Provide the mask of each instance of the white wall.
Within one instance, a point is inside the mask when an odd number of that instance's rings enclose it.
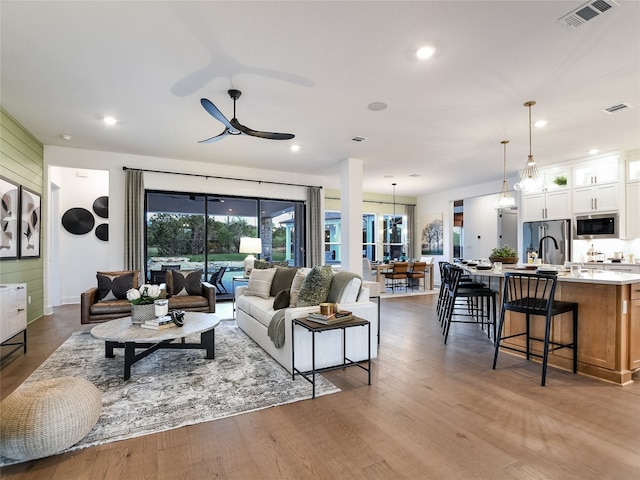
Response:
[[[464,200],[463,210],[464,214],[464,233],[463,250],[464,258],[475,259],[488,259],[492,249],[498,246],[498,212],[494,207],[498,194],[487,195],[469,198]]]
[[[416,218],[418,225],[415,241],[417,246],[421,244],[419,239],[423,216],[438,213],[443,213],[444,245],[443,255],[434,257],[434,262],[437,266],[439,261],[453,261],[453,202],[457,200],[463,200],[486,195],[493,195],[497,198],[502,185],[500,180],[496,178],[496,181],[452,190],[418,197],[416,211]],[[473,222],[472,215],[467,214],[467,202],[465,202],[465,229],[468,222]],[[497,218],[494,213],[494,221],[491,227],[497,236]],[[439,283],[439,271],[436,266],[435,273],[436,283]],[[486,247],[479,245],[475,245],[477,251]],[[488,257],[488,253],[478,256],[482,258]],[[510,185],[514,183],[515,179],[509,179]],[[492,203],[490,209],[494,212]],[[465,251],[465,257],[469,256]]]
[[[47,251],[51,252],[49,260],[50,265],[45,272],[45,291],[56,291],[52,286],[56,281],[60,288],[59,298],[49,298],[48,310],[59,303],[79,303],[81,292],[96,284],[95,275],[98,270],[121,270],[124,266],[124,219],[125,167],[218,176],[296,184],[322,186],[327,182],[324,177],[245,168],[119,153],[86,150],[52,146],[44,146],[46,181],[50,192],[55,189],[51,184],[61,187],[59,203],[62,214],[70,206],[83,206],[90,210],[94,199],[101,195],[109,195],[109,241],[100,243],[93,233],[73,238],[64,238],[54,250],[53,232],[47,240]],[[145,189],[152,189],[243,196],[258,196],[277,199],[306,200],[307,188],[266,183],[242,182],[214,178],[156,173],[144,173]],[[74,177],[76,170],[94,172],[101,169],[104,177],[93,186],[71,183],[75,180],[62,175],[63,170],[49,167],[67,167]],[[49,221],[61,224],[61,214],[52,214]],[[52,225],[51,232],[56,229]]]

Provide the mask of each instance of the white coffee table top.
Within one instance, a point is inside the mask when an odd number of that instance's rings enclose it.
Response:
[[[102,340],[122,343],[127,342],[148,342],[152,343],[167,340],[171,340],[207,331],[216,327],[220,321],[219,317],[212,313],[194,312],[185,312],[183,327],[174,327],[157,330],[144,328],[139,325],[132,324],[130,316],[109,321],[98,325],[92,328],[91,333],[94,337]]]

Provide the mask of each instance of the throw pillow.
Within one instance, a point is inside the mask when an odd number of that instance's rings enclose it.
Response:
[[[284,308],[289,307],[290,299],[290,289],[286,289],[279,292],[275,295],[273,306],[273,310],[278,310]]]
[[[299,268],[296,273],[292,281],[290,292],[290,306],[294,307],[296,306],[298,294],[303,282],[310,270],[309,268]]]
[[[336,273],[333,278],[327,298],[326,302],[330,303],[355,302],[359,296],[362,285],[362,278],[358,275],[354,273],[345,271],[341,271]]]
[[[247,287],[243,295],[256,296],[264,299],[269,298],[272,280],[276,272],[276,268],[262,269],[256,269],[254,268],[251,273]]]
[[[118,271],[116,272],[97,272],[96,278],[97,276],[98,291],[97,295],[98,301],[104,301],[120,299],[126,299],[126,291],[137,286],[138,285],[134,285],[134,271]]]
[[[202,295],[202,269],[196,270],[168,270],[166,277],[167,293],[171,296],[177,296]]]
[[[317,266],[313,267],[303,282],[297,297],[296,306],[300,307],[305,306],[311,306],[318,305],[326,301],[330,288],[333,275],[332,270],[330,266]]]
[[[275,267],[277,268],[271,285],[270,296],[276,296],[280,291],[291,288],[292,282],[296,274],[297,270],[296,268],[288,267]]]

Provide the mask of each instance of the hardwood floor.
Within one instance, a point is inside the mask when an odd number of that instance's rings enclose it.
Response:
[[[447,346],[443,345],[434,310],[435,295],[383,299],[380,351],[374,366],[371,386],[366,386],[366,374],[357,368],[330,372],[325,375],[342,389],[341,393],[65,454],[0,469],[1,479],[337,479],[640,479],[640,375],[635,374],[636,383],[622,387],[550,367],[545,388],[540,386],[540,365],[505,354],[500,356],[496,372],[491,369],[493,350],[489,339],[474,325],[453,324]],[[11,392],[73,332],[82,329],[79,322],[79,306],[64,306],[29,326],[29,354],[15,354],[0,370],[2,399]]]

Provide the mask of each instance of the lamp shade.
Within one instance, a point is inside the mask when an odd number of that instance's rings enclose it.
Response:
[[[245,253],[250,254],[257,253],[261,253],[262,249],[261,242],[261,238],[247,237],[241,237],[240,242],[239,253]]]
[[[249,277],[253,268],[255,260],[254,253],[261,253],[262,248],[261,243],[261,239],[252,237],[241,237],[240,242],[239,253],[244,253],[248,254],[244,261],[244,275],[247,279]]]

